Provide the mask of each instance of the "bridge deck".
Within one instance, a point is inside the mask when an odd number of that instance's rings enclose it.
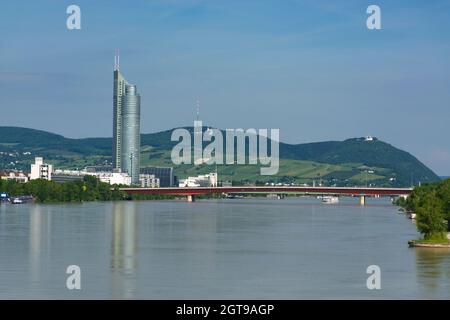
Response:
[[[358,187],[311,187],[289,186],[237,186],[235,187],[181,187],[177,188],[173,187],[169,188],[120,188],[120,190],[129,194],[144,194],[167,195],[202,195],[218,193],[265,193],[318,194],[327,194],[338,195],[359,196],[363,195],[372,196],[393,196],[408,195],[412,192],[412,188],[380,188]]]

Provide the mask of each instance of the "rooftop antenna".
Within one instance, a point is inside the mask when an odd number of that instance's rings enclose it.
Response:
[[[115,50],[114,55],[114,71],[117,70],[117,50]]]
[[[120,68],[120,51],[121,50],[117,49],[117,70],[121,69]]]
[[[201,101],[197,100],[197,105],[196,116],[196,120],[199,121],[200,106],[200,102]]]
[[[117,49],[115,50],[114,61],[114,71],[119,70],[120,64],[120,56],[119,49]]]

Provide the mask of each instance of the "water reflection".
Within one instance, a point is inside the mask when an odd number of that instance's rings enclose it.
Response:
[[[416,265],[418,281],[421,286],[427,293],[432,294],[437,293],[446,287],[448,287],[450,276],[450,249],[442,248],[415,248],[416,261]]]
[[[112,298],[132,298],[135,290],[135,283],[137,263],[136,255],[137,243],[137,233],[136,229],[137,221],[137,206],[136,202],[114,202],[112,206],[112,228],[111,251],[111,274]]]
[[[38,287],[41,279],[42,270],[41,267],[43,263],[41,260],[45,251],[50,251],[51,230],[52,216],[51,212],[42,212],[45,207],[34,205],[30,207],[29,222],[29,267],[32,286]]]
[[[188,209],[190,210],[185,221],[186,225],[183,231],[184,235],[184,249],[187,251],[185,264],[187,263],[186,269],[193,265],[196,266],[195,271],[189,274],[190,277],[198,276],[197,280],[207,286],[208,279],[204,275],[216,273],[217,255],[217,229],[218,227],[217,214],[212,210],[206,214],[202,209],[202,203],[196,203]],[[208,204],[208,206],[214,206],[214,204]]]

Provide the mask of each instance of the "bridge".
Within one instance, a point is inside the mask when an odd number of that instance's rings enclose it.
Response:
[[[406,197],[412,192],[413,188],[393,188],[371,187],[315,187],[293,186],[231,186],[229,187],[188,187],[142,188],[120,188],[119,190],[129,194],[171,195],[186,196],[189,202],[195,201],[195,196],[201,195],[220,194],[287,194],[324,195],[360,197],[360,204],[364,205],[367,196],[377,197],[384,196],[401,196]]]

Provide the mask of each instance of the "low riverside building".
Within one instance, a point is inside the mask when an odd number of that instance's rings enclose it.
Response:
[[[217,187],[218,181],[218,177],[217,173],[208,173],[210,174],[201,175],[194,177],[189,177],[185,179],[180,179],[179,186],[180,187]]]
[[[25,183],[29,181],[29,177],[24,173],[21,171],[11,171],[7,172],[0,172],[0,178],[3,180],[11,180],[16,181],[21,183]]]
[[[113,171],[113,167],[110,165],[98,165],[94,166],[86,166],[84,170],[87,172],[111,172]]]
[[[85,172],[77,170],[66,170],[56,169],[53,174],[52,177],[52,181],[58,182],[59,183],[63,183],[72,181],[83,180],[83,178],[86,174]]]
[[[97,177],[102,182],[108,183],[112,185],[114,184],[127,185],[127,186],[131,185],[131,180],[132,180],[131,176],[126,173],[114,172],[97,172],[95,173],[90,173],[90,175],[93,175]]]
[[[131,185],[131,177],[127,173],[113,172],[100,172],[92,171],[94,172],[89,172],[85,170],[55,170],[53,176],[53,180],[57,182],[65,182],[78,180],[82,180],[84,176],[88,175],[97,177],[101,182],[107,183],[112,185],[114,184],[127,185]]]
[[[164,167],[151,166],[147,167],[144,167],[140,169],[140,173],[143,174],[155,175],[155,178],[159,179],[159,186],[162,187],[171,187],[176,186],[174,174],[173,167]]]
[[[140,174],[139,178],[141,187],[146,188],[156,188],[160,187],[160,180],[153,175],[147,174]]]
[[[82,172],[81,171],[71,170],[57,170],[59,169],[55,170],[52,176],[52,181],[58,182],[59,183],[63,183],[72,181],[83,180],[84,175],[80,173]]]

